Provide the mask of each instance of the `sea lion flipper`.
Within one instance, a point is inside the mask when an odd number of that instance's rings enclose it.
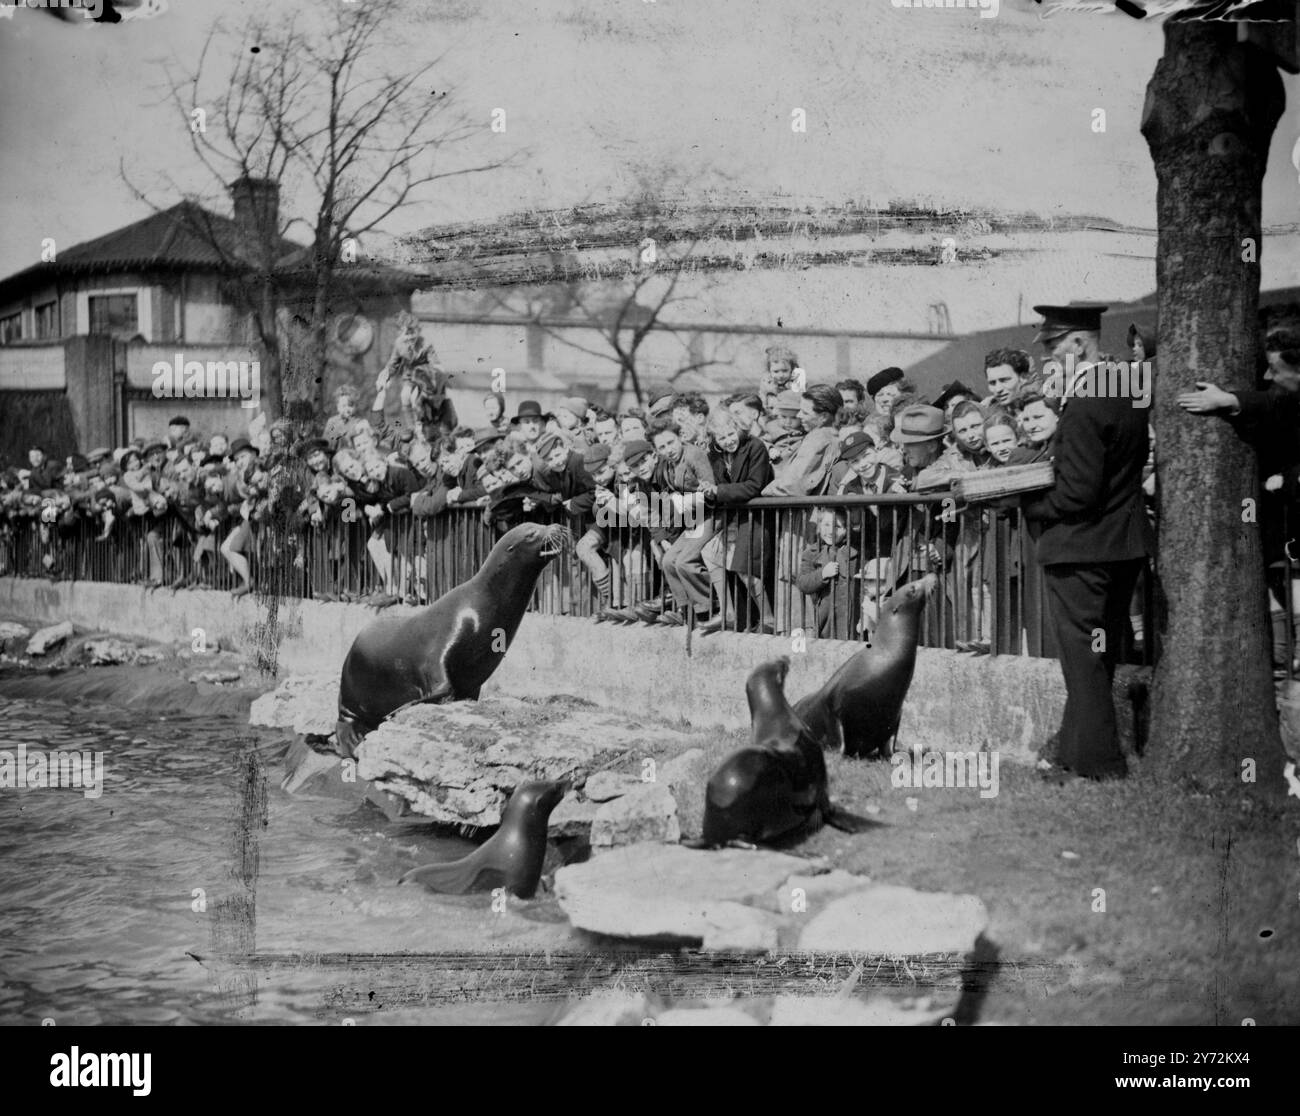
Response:
[[[398,880],[399,884],[417,882],[432,891],[447,894],[464,894],[476,889],[480,877],[490,871],[485,869],[480,860],[472,855],[457,861],[424,865],[408,871]]]
[[[867,832],[883,824],[879,822],[852,814],[842,809],[833,806],[824,812],[825,823],[833,828],[842,832],[854,834]]]

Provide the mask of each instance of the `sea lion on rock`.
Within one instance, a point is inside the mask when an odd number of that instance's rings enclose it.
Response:
[[[792,709],[783,691],[790,664],[788,656],[760,665],[748,678],[746,690],[751,716],[751,744],[728,755],[708,781],[702,838],[688,845],[714,848],[730,844],[765,843],[814,831],[824,823],[855,832],[858,820],[835,810],[829,801],[827,771],[821,745]]]
[[[416,881],[435,892],[454,894],[491,890],[500,887],[520,898],[531,898],[535,893],[541,876],[546,853],[549,816],[568,791],[568,783],[561,781],[533,781],[516,786],[506,806],[501,825],[489,840],[467,856],[457,861],[424,865],[405,873],[398,882]]]
[[[847,660],[821,689],[795,702],[794,711],[823,746],[857,757],[879,754],[888,756],[899,728],[902,706],[913,678],[922,612],[938,580],[931,574],[898,588],[882,602],[880,620],[871,644]]]
[[[549,560],[572,542],[569,531],[561,525],[522,524],[502,535],[476,574],[409,618],[387,617],[373,621],[357,635],[343,665],[340,686],[337,738],[344,755],[353,755],[359,739],[404,705],[479,698],[481,686],[499,666],[528,606],[537,579]]]

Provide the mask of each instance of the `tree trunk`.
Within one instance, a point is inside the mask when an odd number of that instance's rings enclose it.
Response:
[[[259,338],[262,342],[261,393],[261,407],[268,421],[275,421],[282,416],[284,408],[284,398],[282,370],[283,366],[280,357],[274,287],[268,282],[263,282],[259,292],[260,308],[257,321]]]
[[[1258,344],[1259,264],[1242,260],[1248,238],[1259,256],[1261,193],[1269,143],[1284,103],[1282,84],[1272,64],[1236,42],[1234,24],[1196,21],[1167,23],[1164,52],[1148,87],[1142,126],[1158,179],[1158,378],[1153,417],[1156,439],[1160,580],[1167,607],[1158,622],[1162,640],[1153,693],[1150,758],[1153,766],[1199,786],[1243,786],[1243,760],[1254,760],[1256,789],[1281,789],[1283,763],[1271,671],[1271,648],[1260,532],[1251,512],[1258,502],[1257,464],[1252,449],[1223,418],[1184,414],[1174,397],[1200,379],[1226,387],[1254,387]]]

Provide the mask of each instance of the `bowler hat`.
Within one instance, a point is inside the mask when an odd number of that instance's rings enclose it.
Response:
[[[534,418],[547,421],[553,418],[552,414],[543,412],[539,403],[534,400],[525,400],[520,403],[517,414],[511,421],[511,425],[515,425],[525,418]]]
[[[873,397],[884,388],[905,378],[902,369],[897,367],[889,367],[878,372],[869,379],[866,386],[868,395]]]
[[[1033,306],[1034,311],[1043,316],[1044,320],[1035,337],[1034,341],[1050,341],[1075,331],[1099,332],[1101,327],[1101,315],[1108,309],[1107,305],[1088,302],[1074,302],[1061,306],[1045,304]]]
[[[945,431],[943,411],[921,403],[906,407],[897,417],[890,439],[897,444],[915,443],[933,440],[944,437]]]

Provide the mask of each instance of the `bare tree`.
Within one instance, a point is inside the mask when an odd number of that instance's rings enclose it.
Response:
[[[299,219],[287,219],[277,206],[250,204],[253,235],[235,236],[227,222],[214,222],[199,204],[180,210],[185,224],[217,253],[238,307],[249,315],[270,367],[264,374],[270,415],[281,414],[286,396],[314,396],[316,386],[292,370],[310,371],[318,384],[325,366],[330,299],[340,270],[359,260],[357,241],[403,207],[425,200],[433,182],[499,167],[501,162],[447,162],[445,156],[481,128],[464,120],[447,92],[430,93],[430,75],[442,58],[406,73],[390,73],[384,62],[393,30],[404,26],[395,0],[369,0],[365,3],[332,5],[325,12],[253,21],[236,41],[215,24],[193,69],[178,75],[168,70],[169,95],[187,123],[194,154],[218,183],[270,183],[292,190],[306,211],[310,245],[295,256],[285,238]],[[279,360],[277,318],[286,306],[306,323],[307,359]],[[236,42],[232,69],[214,61],[217,40]]]

